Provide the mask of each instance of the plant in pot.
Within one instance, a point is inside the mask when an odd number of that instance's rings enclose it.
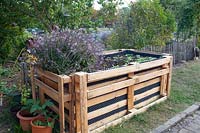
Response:
[[[34,110],[32,111],[36,112],[34,111],[39,110],[41,115],[40,117],[36,118],[31,121],[32,131],[32,133],[52,133],[52,131],[54,124],[55,120],[57,117],[57,115],[55,115],[46,108],[49,107],[53,105],[53,103],[49,101],[46,101],[43,105],[39,106],[35,106]]]
[[[40,106],[40,101],[35,100],[31,99],[27,99],[26,102],[23,103],[21,110],[17,112],[17,117],[20,121],[20,124],[24,132],[25,131],[29,131],[31,128],[30,121],[33,119],[40,117],[40,115],[39,111],[33,112],[34,108],[38,106]]]

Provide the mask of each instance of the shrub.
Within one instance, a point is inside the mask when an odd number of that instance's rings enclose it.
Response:
[[[73,73],[77,71],[85,71],[90,72],[96,70],[100,65],[102,61],[103,57],[102,56],[101,57],[104,46],[98,41],[90,34],[85,33],[84,30],[70,30],[68,29],[62,32],[53,32],[37,38],[36,39],[34,43],[34,48],[31,49],[31,51],[37,58],[38,59],[37,64],[38,65],[44,69],[58,74],[68,74]]]

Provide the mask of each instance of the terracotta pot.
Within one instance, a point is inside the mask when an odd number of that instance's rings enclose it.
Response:
[[[38,117],[40,118],[33,119],[31,122],[32,129],[32,133],[52,133],[52,127],[44,126],[38,126],[34,125],[34,122],[38,120],[43,121],[45,121],[44,117]],[[47,120],[50,121],[52,121],[52,119]]]
[[[21,125],[23,131],[27,131],[31,130],[31,125],[30,124],[31,120],[35,119],[39,117],[40,117],[40,115],[34,116],[27,116],[31,114],[29,112],[24,110],[21,110],[17,112],[17,117],[18,117],[20,121],[20,125]]]

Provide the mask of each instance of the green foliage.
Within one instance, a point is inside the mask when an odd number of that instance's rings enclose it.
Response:
[[[7,82],[0,82],[0,93],[4,93],[2,94],[7,95],[17,90],[17,89],[16,85],[14,85],[10,87],[7,86]]]
[[[98,3],[103,6],[102,7],[98,12],[97,14],[98,20],[99,18],[102,22],[102,25],[105,26],[109,25],[113,25],[114,23],[117,19],[117,6],[121,4],[122,4],[122,0],[99,0]]]
[[[57,117],[57,115],[54,115],[53,112],[48,111],[47,107],[49,107],[53,105],[53,103],[48,100],[48,102],[47,100],[44,104],[40,104],[38,101],[37,104],[34,104],[31,109],[30,112],[31,113],[33,113],[34,114],[39,112],[44,118],[45,119],[38,119],[35,121],[34,122],[35,125],[40,126],[48,126],[53,128],[54,122]]]
[[[178,33],[180,34],[184,34],[184,37],[185,39],[191,36],[196,36],[198,40],[199,43],[200,41],[199,37],[200,35],[200,16],[199,18],[200,14],[200,1],[198,0],[186,0],[186,2],[182,7],[181,11],[180,12],[181,16],[178,22]]]
[[[175,24],[175,19],[173,15],[168,11],[163,8],[160,4],[158,0],[151,0],[153,1],[145,0],[139,0],[139,1],[131,5],[130,14],[128,14],[121,18],[119,22],[118,21],[119,25],[117,25],[115,31],[111,37],[111,38],[107,43],[108,45],[112,45],[113,48],[138,48],[142,47],[146,45],[163,45],[173,37],[172,33],[174,32],[176,27]]]
[[[30,99],[31,93],[31,89],[29,87],[23,86],[22,85],[21,92],[21,104],[25,104],[27,101],[29,97]]]
[[[4,69],[1,65],[0,68],[0,76],[5,77],[5,76],[9,76],[10,72],[11,73],[9,69],[5,68]]]
[[[0,14],[1,18],[0,25],[0,63],[4,63],[6,59],[15,59],[21,50],[25,45],[25,41],[29,36],[24,33],[24,29],[32,27],[37,27],[49,32],[56,29],[57,26],[63,29],[68,28],[72,29],[87,28],[95,28],[100,25],[100,21],[98,18],[94,21],[92,18],[93,8],[93,4],[94,0],[36,0],[0,0]],[[108,5],[110,6],[106,7],[106,13],[105,11],[100,19],[104,19],[104,14],[109,20],[110,14],[114,15],[114,11],[116,11],[115,7]],[[101,2],[104,5],[106,5],[104,1]],[[116,0],[111,0],[114,1]],[[108,2],[111,3],[113,2]]]

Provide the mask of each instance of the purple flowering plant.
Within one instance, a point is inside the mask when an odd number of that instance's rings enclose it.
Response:
[[[37,56],[37,65],[41,67],[45,70],[47,70],[53,72],[57,74],[70,74],[79,71],[92,72],[100,69],[103,59],[102,53],[104,49],[104,45],[99,41],[95,39],[92,35],[87,33],[82,30],[70,30],[68,29],[61,32],[55,31],[53,32],[36,38],[34,42],[34,46],[31,48],[31,52],[36,58]]]

